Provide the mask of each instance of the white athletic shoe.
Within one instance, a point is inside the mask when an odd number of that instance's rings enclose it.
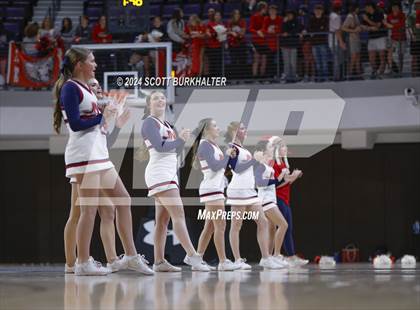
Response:
[[[64,272],[67,274],[74,274],[75,266],[74,264],[72,267],[71,267],[66,264],[65,263]]]
[[[275,256],[273,256],[273,258],[277,264],[283,266],[283,268],[286,268],[290,266],[288,262],[284,256],[280,254],[281,255]]]
[[[218,266],[218,271],[232,271],[236,270],[240,268],[240,265],[234,263],[228,259],[227,259],[224,261],[219,263]]]
[[[265,269],[280,269],[284,268],[284,267],[276,263],[276,260],[272,257],[271,256],[266,258],[261,258],[259,265]]]
[[[246,259],[245,258],[241,258],[235,261],[235,265],[238,265],[239,266],[238,270],[250,270],[252,269],[251,265],[250,265],[246,263]]]
[[[138,254],[134,256],[130,256],[124,255],[122,259],[126,261],[127,263],[127,269],[135,271],[142,273],[146,275],[153,275],[154,271],[147,265],[147,261],[142,255]]]
[[[124,260],[124,255],[121,255],[115,259],[112,263],[107,263],[107,268],[111,269],[112,272],[116,272],[118,271],[127,269],[128,265],[128,262],[125,258]]]
[[[309,260],[303,259],[295,255],[294,256],[288,257],[286,259],[290,266],[291,267],[298,267],[303,266],[309,263]]]
[[[153,264],[153,270],[156,272],[181,272],[182,270],[182,268],[171,265],[168,261],[164,259],[163,261],[157,264]]]
[[[192,266],[192,271],[198,271],[207,272],[211,271],[210,267],[204,262],[201,256],[197,254],[198,255],[186,256],[184,259],[184,263],[188,265]]]
[[[101,262],[96,261],[91,257],[84,263],[79,263],[76,261],[75,265],[74,274],[80,276],[102,276],[111,273],[111,270],[107,268],[102,266]]]

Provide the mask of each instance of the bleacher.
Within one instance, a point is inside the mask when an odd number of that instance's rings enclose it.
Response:
[[[23,31],[26,24],[31,18],[33,13],[33,6],[36,4],[37,0],[0,0],[0,19],[3,23],[5,29],[10,32],[15,40],[20,40],[23,36]]]

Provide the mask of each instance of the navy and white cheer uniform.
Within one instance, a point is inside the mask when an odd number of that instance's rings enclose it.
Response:
[[[147,196],[152,196],[157,193],[171,189],[178,189],[178,169],[177,150],[183,148],[185,142],[181,138],[177,138],[174,130],[167,121],[163,122],[157,118],[149,115],[143,122],[141,133],[147,148],[148,148],[150,157],[145,172],[145,180],[149,191]]]
[[[255,181],[258,191],[258,195],[262,204],[263,210],[266,211],[274,207],[277,207],[276,187],[284,182],[284,180],[278,181],[274,176],[274,169],[270,166],[266,164],[259,163],[254,166]]]

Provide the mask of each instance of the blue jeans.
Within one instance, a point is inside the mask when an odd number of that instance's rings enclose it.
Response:
[[[329,49],[328,45],[313,45],[312,47],[312,51],[315,59],[316,73],[317,78],[321,80],[326,80],[328,77],[328,61]]]

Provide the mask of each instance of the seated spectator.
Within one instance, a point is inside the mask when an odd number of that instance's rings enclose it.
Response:
[[[75,43],[85,44],[91,42],[90,37],[91,39],[91,31],[89,25],[89,20],[88,16],[84,15],[80,17],[80,21],[78,26],[76,27],[75,32],[75,37],[74,39]]]
[[[268,16],[264,17],[263,29],[266,39],[266,44],[268,47],[269,51],[267,54],[267,62],[269,65],[268,70],[267,70],[270,77],[274,77],[276,75],[278,66],[279,59],[278,55],[279,51],[279,35],[282,31],[282,27],[283,21],[282,17],[277,15],[278,10],[276,5],[270,5],[268,9]]]
[[[402,72],[403,62],[404,55],[406,47],[406,28],[405,30],[406,19],[405,14],[401,11],[401,7],[399,3],[392,3],[392,12],[387,17],[385,24],[387,28],[391,29],[391,46],[390,61],[391,63],[390,70],[392,70],[392,56],[394,53],[398,56],[396,62],[398,65],[398,69],[400,74]]]
[[[415,77],[420,75],[420,0],[414,0],[414,6],[415,10],[408,18],[408,28],[411,41],[410,52],[412,59],[412,63],[411,68],[412,72],[412,76]]]
[[[222,42],[226,41],[227,37],[227,30],[222,21],[222,17],[220,12],[216,12],[214,16],[214,21],[210,21],[206,26],[207,44],[206,48],[206,52],[209,63],[209,76],[220,76],[222,73],[222,59],[223,55],[222,46]]]
[[[206,30],[198,16],[198,15],[194,14],[190,16],[189,21],[186,27],[185,32],[190,38],[190,46],[189,53],[191,60],[191,65],[190,76],[202,76],[203,54],[204,39],[206,35]]]
[[[358,16],[359,8],[357,4],[353,4],[349,6],[349,12],[346,18],[343,23],[342,27],[342,31],[348,33],[348,51],[350,55],[350,60],[348,68],[348,74],[350,77],[350,79],[356,78],[357,79],[361,78],[362,73],[361,69],[360,58],[361,45],[360,38],[360,33],[362,30],[361,24]]]
[[[267,60],[266,55],[270,52],[266,44],[263,29],[264,18],[267,12],[267,2],[262,1],[257,4],[257,12],[251,16],[250,21],[249,30],[252,35],[252,42],[254,49],[254,53],[252,69],[252,73],[253,77],[264,77],[266,72],[266,64]]]
[[[310,16],[308,13],[308,9],[306,5],[301,5],[299,8],[298,19],[300,26],[302,30],[301,49],[303,60],[303,68],[302,72],[304,77],[304,82],[314,81],[315,70],[314,67],[314,60],[312,52],[311,36],[306,33],[308,33]],[[298,60],[299,58],[299,49],[298,51]]]
[[[284,78],[286,82],[297,82],[297,50],[300,43],[301,26],[296,17],[295,11],[291,10],[287,10],[285,19],[282,26],[281,43],[282,54],[284,66]]]
[[[23,52],[30,56],[37,56],[38,54],[38,50],[36,46],[39,40],[39,26],[37,22],[29,24],[25,27],[24,33],[24,37],[22,41],[22,48]]]
[[[328,80],[328,36],[328,19],[324,13],[324,8],[322,4],[317,4],[314,8],[314,16],[311,17],[309,23],[309,28],[308,30],[311,36],[312,50],[315,59],[316,73],[316,80],[321,82]]]
[[[99,19],[97,24],[93,27],[92,32],[92,41],[95,43],[112,43],[112,35],[108,32],[107,25],[107,20],[105,15],[102,15]]]
[[[183,49],[185,42],[186,39],[188,39],[188,35],[184,32],[185,28],[185,24],[182,18],[183,18],[183,11],[179,8],[174,10],[172,17],[169,21],[167,25],[167,32],[170,40],[172,41],[173,45],[173,51],[175,52],[179,52]]]
[[[63,40],[66,51],[67,50],[73,42],[75,37],[74,30],[72,24],[72,20],[69,18],[67,17],[62,20],[62,26],[60,32],[61,39]]]
[[[45,17],[41,24],[41,26],[39,29],[39,37],[46,37],[51,40],[55,40],[57,33],[53,26],[53,24],[51,19],[48,15],[47,17]]]
[[[235,78],[239,78],[243,74],[243,70],[242,70],[244,62],[247,56],[246,53],[245,36],[246,28],[246,24],[245,20],[241,18],[241,14],[239,10],[233,10],[231,19],[228,21],[227,26],[228,43],[231,65],[231,77]]]
[[[8,54],[9,45],[9,41],[11,37],[11,33],[5,29],[3,24],[1,20],[0,21],[0,87],[3,87],[6,83],[6,73]]]
[[[382,12],[377,9],[374,3],[369,2],[365,4],[365,13],[362,18],[365,28],[369,30],[368,35],[368,45],[369,59],[372,69],[371,74],[371,78],[374,79],[380,77],[384,74],[385,66],[385,56],[387,35],[387,31],[384,27],[384,16]],[[380,63],[379,68],[377,65],[377,54],[379,54]]]
[[[168,36],[165,28],[160,17],[157,16],[153,18],[152,24],[150,30],[150,36],[149,41],[154,42],[159,42],[166,41],[168,40]]]
[[[329,16],[329,30],[330,34],[328,39],[329,47],[333,56],[333,77],[334,81],[340,81],[344,79],[344,59],[346,47],[344,40],[343,41],[341,26],[342,24],[340,12],[341,12],[341,0],[337,0],[332,3],[332,10]]]

